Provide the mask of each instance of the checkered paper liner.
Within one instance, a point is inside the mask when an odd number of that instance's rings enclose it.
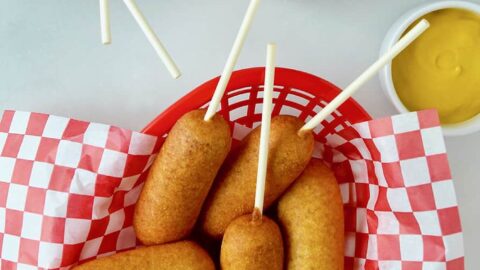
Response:
[[[448,162],[445,146],[437,112],[433,110],[415,112],[356,124],[337,133],[328,135],[325,144],[318,144],[316,154],[331,164],[340,185],[344,204],[346,233],[345,262],[345,269],[384,269],[427,270],[434,269],[459,270],[464,269],[463,237],[457,202]]]
[[[154,137],[107,125],[92,123],[43,114],[12,111],[6,111],[0,123],[0,229],[1,269],[52,269],[71,266],[79,261],[102,255],[112,254],[118,251],[135,247],[137,243],[132,225],[134,205],[141,189],[141,184],[146,176],[145,172],[153,160],[162,141]]]
[[[164,139],[107,125],[92,123],[44,114],[13,111],[5,111],[0,124],[0,257],[1,269],[67,269],[80,261],[105,256],[136,247],[137,243],[132,225],[133,209],[149,167]],[[463,242],[457,204],[438,118],[434,111],[424,111],[361,123],[327,136],[323,142],[317,142],[315,156],[330,162],[339,181],[345,206],[346,222],[345,269],[463,269]],[[233,134],[235,143],[241,140],[251,129],[235,124]]]

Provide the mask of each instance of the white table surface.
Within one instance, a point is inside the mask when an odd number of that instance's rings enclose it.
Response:
[[[219,74],[222,69],[249,0],[162,0],[138,0],[139,5],[183,72],[183,76],[176,81],[171,78],[121,1],[111,0],[111,14],[113,42],[109,47],[100,44],[98,0],[64,1],[0,0],[0,110],[12,109],[42,112],[107,123],[138,130],[173,102],[199,84]],[[273,41],[278,43],[278,62],[280,66],[295,68],[321,76],[342,87],[346,85],[376,59],[382,39],[388,28],[402,13],[426,1],[416,0],[389,1],[381,0],[356,1],[352,0],[263,0],[237,67],[242,68],[264,64],[266,42]],[[452,169],[461,213],[465,239],[467,269],[480,269],[478,251],[480,220],[480,195],[480,179],[478,173],[480,158],[480,132],[473,135],[446,139]],[[395,110],[381,90],[378,78],[374,78],[354,96],[374,117],[396,114]]]

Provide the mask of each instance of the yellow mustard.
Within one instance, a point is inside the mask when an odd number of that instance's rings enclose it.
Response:
[[[480,16],[475,13],[461,9],[445,9],[435,11],[424,16],[432,25],[421,36],[392,61],[392,76],[395,88],[403,104],[411,111],[434,108],[438,110],[442,124],[452,124],[462,122],[471,118],[480,113]]]

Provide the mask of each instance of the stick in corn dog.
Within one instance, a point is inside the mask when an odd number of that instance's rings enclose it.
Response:
[[[152,167],[137,204],[134,216],[134,227],[140,241],[145,244],[157,244],[180,240],[189,235],[199,215],[200,210],[214,179],[230,148],[231,136],[228,124],[221,116],[215,113],[242,47],[255,13],[258,8],[259,0],[252,0],[240,29],[216,91],[209,108],[210,113],[204,110],[198,110],[188,113],[179,119],[172,129]],[[141,25],[146,25],[133,0],[123,0],[129,8]]]
[[[261,270],[265,269],[278,270],[283,270],[284,254],[282,236],[278,225],[272,220],[262,215],[268,155],[268,142],[272,105],[272,100],[275,59],[275,54],[276,46],[269,43],[267,51],[267,60],[265,80],[261,135],[257,174],[257,180],[255,202],[255,209],[253,213],[241,216],[228,225],[222,242],[221,251],[221,268],[225,270],[239,270],[243,269],[254,270]]]
[[[277,116],[272,119],[269,149],[271,156],[269,160],[265,196],[265,207],[267,208],[289,187],[305,168],[310,160],[313,149],[313,135],[312,130],[327,116],[339,106],[362,85],[373,76],[387,63],[392,59],[428,28],[428,22],[423,20],[399,41],[384,55],[370,67],[316,116],[306,124],[296,117],[286,116]],[[255,177],[260,127],[256,127],[243,141],[236,152],[230,153],[222,167],[209,194],[200,218],[200,227],[203,233],[215,239],[220,239],[229,223],[237,217],[253,211],[250,201],[253,199],[255,190]]]
[[[278,204],[277,213],[284,235],[286,254],[286,269],[292,270],[301,269],[321,269],[344,270],[344,227],[343,206],[340,191],[333,173],[320,161],[313,159],[302,174],[280,199]],[[318,114],[302,127],[299,133],[311,133],[312,129],[339,106],[370,78],[388,62],[392,59],[428,28],[428,22],[422,21],[402,38],[396,45],[369,68]]]

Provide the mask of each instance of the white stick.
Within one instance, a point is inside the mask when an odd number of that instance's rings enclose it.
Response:
[[[101,31],[101,36],[102,42],[105,46],[106,45],[111,43],[111,38],[110,21],[109,0],[99,0],[100,10]]]
[[[359,89],[362,85],[370,79],[382,68],[395,57],[429,27],[429,24],[427,20],[423,19],[391,48],[355,80],[349,85],[333,100],[313,118],[302,127],[299,131],[307,131],[312,130],[324,120],[329,115],[334,111]]]
[[[153,47],[158,55],[165,65],[173,78],[177,78],[181,76],[181,73],[172,58],[167,51],[151,27],[142,13],[134,0],[124,0],[125,4],[131,13]]]
[[[204,120],[207,121],[211,119],[215,114],[218,108],[228,83],[239,56],[241,50],[244,44],[245,40],[250,28],[255,14],[259,6],[260,0],[251,0],[248,8],[236,38],[232,49],[229,55],[223,71],[207,111],[204,117]]]
[[[267,54],[266,69],[264,87],[263,107],[262,114],[261,133],[260,138],[259,155],[257,172],[257,176],[255,200],[255,209],[261,214],[263,213],[264,197],[268,157],[268,147],[270,131],[270,127],[272,108],[272,99],[275,73],[276,45],[271,43],[267,47]]]

